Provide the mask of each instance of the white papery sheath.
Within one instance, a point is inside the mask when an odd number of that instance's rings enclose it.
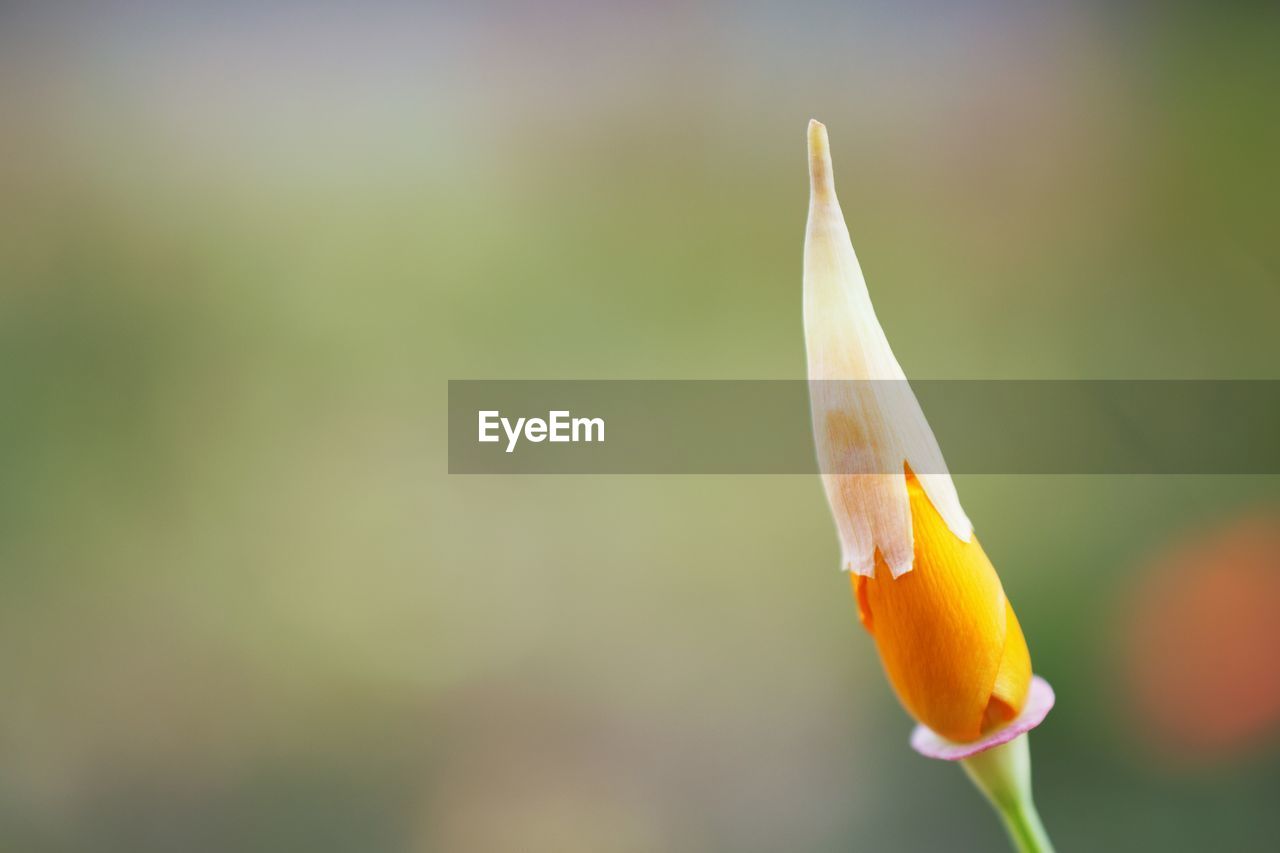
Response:
[[[843,548],[842,569],[874,577],[876,551],[882,555],[894,578],[913,569],[913,534],[905,468],[909,466],[949,529],[966,543],[972,536],[972,525],[964,511],[935,438],[878,321],[835,193],[826,128],[813,120],[809,126],[811,194],[804,255],[804,319],[812,414],[819,465]]]

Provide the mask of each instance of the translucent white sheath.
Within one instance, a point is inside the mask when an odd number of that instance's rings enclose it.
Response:
[[[815,442],[826,491],[843,547],[842,569],[874,577],[876,551],[880,552],[895,578],[913,569],[913,533],[905,471],[909,465],[950,530],[966,543],[972,536],[972,525],[963,510],[935,438],[876,317],[835,192],[826,127],[811,120],[808,132],[811,193],[804,257],[804,321]]]

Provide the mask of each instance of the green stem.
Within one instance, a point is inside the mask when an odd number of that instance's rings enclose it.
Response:
[[[1033,802],[1029,802],[1024,806],[1017,806],[1007,809],[996,806],[997,812],[1001,818],[1016,850],[1020,853],[1053,853],[1053,847],[1044,828]]]
[[[1024,734],[1003,745],[997,746],[961,761],[966,773],[991,803],[1001,818],[1016,850],[1020,853],[1053,853],[1053,847],[1039,817],[1032,798],[1030,778],[1030,760],[1027,738]]]

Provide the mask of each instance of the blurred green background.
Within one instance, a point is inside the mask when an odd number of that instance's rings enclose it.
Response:
[[[18,851],[793,851],[1002,849],[1000,827],[957,768],[920,759],[854,609],[820,484],[809,477],[448,477],[445,466],[447,378],[801,378],[800,265],[807,197],[804,132],[810,116],[829,125],[842,201],[883,324],[908,375],[921,378],[1280,378],[1280,15],[1269,7],[1063,3],[1035,10],[997,3],[745,4],[9,3],[0,8],[0,783],[0,848]],[[1061,850],[1272,850],[1280,827],[1279,479],[1272,477],[960,477],[959,491],[1019,613],[1037,670],[1055,684],[1060,704],[1032,739],[1039,809]]]

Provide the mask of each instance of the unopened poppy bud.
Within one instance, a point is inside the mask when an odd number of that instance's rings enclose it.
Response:
[[[804,257],[804,314],[814,433],[823,480],[842,545],[842,567],[850,573],[862,623],[873,636],[888,677],[905,710],[934,733],[952,742],[974,742],[1020,717],[1033,684],[1030,656],[1019,622],[961,504],[935,438],[878,321],[836,195],[827,131],[814,120],[808,130],[811,195]]]

